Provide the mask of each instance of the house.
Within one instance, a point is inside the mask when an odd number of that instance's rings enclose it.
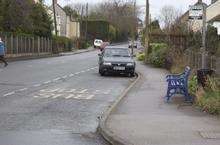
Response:
[[[212,4],[207,8],[207,22],[211,24],[215,27],[217,28],[219,36],[220,34],[220,0],[212,0]]]
[[[184,13],[180,19],[180,22],[188,25],[189,29],[190,29],[196,32],[197,31],[201,31],[202,29],[203,24],[203,20],[201,19],[189,19],[190,13],[189,9],[188,11]],[[207,6],[206,4],[201,1],[203,0],[198,0],[198,2],[197,2],[192,6],[197,7],[207,7]]]
[[[80,36],[80,22],[72,17],[73,16],[68,16],[62,7],[57,2],[57,0],[54,0],[55,4],[56,19],[57,29],[57,34],[58,36],[62,36],[67,37],[71,39],[79,38]],[[53,21],[54,23],[54,17],[53,6],[47,7],[46,5],[45,7],[46,9],[48,14],[49,14]],[[55,30],[53,32],[55,35]],[[54,24],[53,24],[54,26],[56,25]]]
[[[206,7],[206,22],[213,25],[213,26],[217,27],[219,36],[220,34],[220,0],[212,0],[212,2],[209,6],[202,2],[202,0],[198,0],[198,2],[193,6],[200,6],[205,5]],[[203,21],[201,20],[196,20],[198,19],[193,20],[189,20],[189,10],[183,14],[180,19],[181,24],[182,23],[186,23],[189,27],[191,30],[196,31],[201,31],[202,29]]]
[[[144,25],[142,20],[138,18],[138,26],[137,30],[139,35],[140,35],[144,28]]]
[[[67,34],[66,32],[66,37],[70,38],[71,39],[79,38],[81,36],[80,33],[80,22],[76,19],[71,16],[67,16],[67,21],[66,30]]]

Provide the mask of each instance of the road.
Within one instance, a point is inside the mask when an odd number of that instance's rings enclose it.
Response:
[[[0,145],[108,145],[96,132],[98,124],[98,117],[117,97],[129,84],[134,79],[121,76],[111,76],[103,77],[99,76],[97,68],[98,59],[97,55],[99,51],[94,51],[75,55],[40,59],[21,61],[11,62],[7,68],[0,67]]]

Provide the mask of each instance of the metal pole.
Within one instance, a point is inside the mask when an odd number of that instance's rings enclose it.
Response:
[[[145,55],[145,61],[144,59],[145,63],[147,63],[147,59],[149,44],[149,26],[148,28],[149,24],[149,0],[146,0],[146,17],[145,24],[146,22],[145,31],[145,51],[144,49]]]

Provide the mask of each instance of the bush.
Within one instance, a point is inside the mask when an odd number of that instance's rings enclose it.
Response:
[[[78,47],[77,45],[78,49],[86,49],[91,46],[92,46],[92,42],[90,41],[86,41],[86,40],[82,38],[77,40],[78,42]]]
[[[137,55],[137,59],[140,61],[144,61],[145,57],[145,54],[143,53],[138,53]]]
[[[207,90],[209,91],[205,91],[204,95],[199,99],[198,98],[197,105],[203,109],[201,110],[208,112],[212,114],[220,114],[220,92],[219,90],[213,91]]]
[[[189,81],[188,85],[189,91],[190,94],[194,96],[196,96],[197,86],[197,77],[195,74]]]
[[[73,41],[70,39],[66,37],[62,36],[53,36],[53,42],[54,50],[55,52],[59,51],[57,52],[71,51],[73,47]]]
[[[168,45],[164,43],[153,43],[155,44],[151,44],[151,51],[153,51],[149,54],[149,58],[148,59],[150,63],[157,67],[165,67],[166,60],[168,52]]]
[[[208,112],[212,114],[220,114],[220,90],[218,84],[217,79],[212,78],[208,77],[206,86],[204,90],[205,90],[202,96],[198,97],[197,104],[202,110]]]

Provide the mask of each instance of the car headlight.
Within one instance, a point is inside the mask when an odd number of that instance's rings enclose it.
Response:
[[[133,66],[135,64],[133,63],[127,63],[127,66]]]
[[[111,63],[109,62],[104,62],[103,65],[111,66]]]

